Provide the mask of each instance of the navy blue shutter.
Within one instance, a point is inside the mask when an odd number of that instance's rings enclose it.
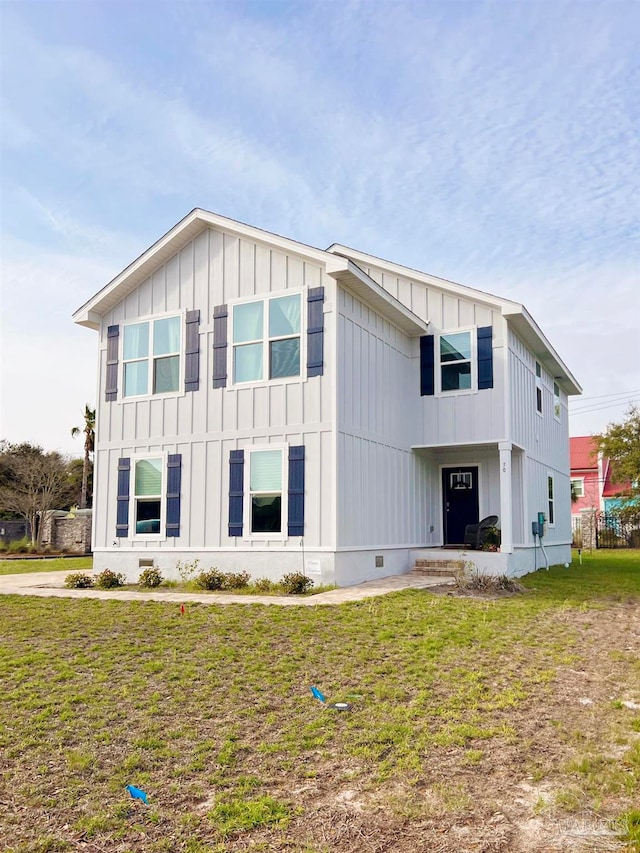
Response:
[[[288,536],[304,536],[304,502],[305,480],[305,446],[291,446],[289,450],[288,463]]]
[[[228,312],[226,304],[214,308],[214,335],[213,354],[214,358],[213,373],[213,388],[227,387],[227,328]]]
[[[477,330],[477,351],[478,373],[478,390],[493,388],[493,361],[492,338],[492,326],[480,327]]]
[[[434,395],[435,390],[434,381],[434,335],[426,335],[420,337],[420,392],[421,396]]]
[[[180,534],[180,512],[181,490],[181,454],[169,454],[167,465],[167,484],[166,507],[166,537],[178,537]]]
[[[200,312],[199,310],[186,311],[185,324],[186,339],[185,354],[186,361],[185,366],[185,392],[197,391],[199,386],[199,334]]]
[[[309,288],[308,295],[307,354],[307,376],[314,376],[323,375],[323,353],[324,319],[323,305],[324,301],[324,287]]]
[[[129,502],[130,478],[130,458],[120,458],[118,461],[118,480],[117,503],[116,537],[128,537]]]
[[[243,535],[243,510],[244,496],[243,492],[244,482],[244,450],[231,450],[230,455],[229,507],[229,520],[228,531],[230,537],[237,537]]]
[[[106,373],[105,400],[109,402],[117,399],[118,367],[119,333],[119,325],[108,326],[107,333],[107,350]]]

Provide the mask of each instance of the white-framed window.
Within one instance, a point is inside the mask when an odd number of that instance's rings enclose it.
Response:
[[[555,523],[555,507],[554,484],[554,476],[548,473],[547,480],[548,510],[547,519],[549,527],[553,527]]]
[[[580,477],[581,478],[571,478],[571,491],[572,497],[579,498],[583,498],[585,494],[584,487],[584,478]]]
[[[440,393],[463,392],[475,390],[477,383],[477,366],[474,354],[476,350],[475,336],[475,330],[464,330],[448,333],[442,333],[438,336],[436,357],[438,366],[437,375],[437,388]]]
[[[236,303],[232,308],[232,375],[234,384],[253,383],[302,376],[302,293],[287,294],[271,296],[262,299]]]
[[[165,523],[166,479],[165,471],[167,463],[166,456],[162,454],[131,457],[131,476],[132,482],[130,504],[130,529],[135,537],[142,536],[157,538],[164,538]]]
[[[287,448],[282,446],[265,445],[246,449],[247,463],[245,470],[246,493],[245,516],[248,522],[248,535],[264,538],[278,538],[286,536],[286,513],[287,493],[285,486],[286,480]]]
[[[181,360],[182,318],[178,314],[123,325],[123,397],[129,397],[177,393],[181,386]]]
[[[553,386],[554,396],[554,416],[556,420],[560,420],[561,414],[561,403],[560,388],[558,383],[554,382]]]
[[[542,371],[540,363],[536,361],[535,365],[536,379],[535,391],[536,395],[536,409],[537,413],[542,414],[543,412],[543,394],[542,375]]]

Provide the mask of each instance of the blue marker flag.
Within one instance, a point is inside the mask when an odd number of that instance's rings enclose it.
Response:
[[[311,691],[314,697],[320,701],[321,702],[325,704],[326,700],[324,696],[315,686],[311,686]]]
[[[132,798],[141,800],[147,805],[147,794],[142,790],[132,785],[126,785],[126,789],[130,794]]]

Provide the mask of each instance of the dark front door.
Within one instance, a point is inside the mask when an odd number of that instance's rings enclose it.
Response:
[[[442,468],[443,519],[444,545],[463,545],[465,528],[469,524],[476,524],[479,520],[478,485],[478,468],[471,466]]]

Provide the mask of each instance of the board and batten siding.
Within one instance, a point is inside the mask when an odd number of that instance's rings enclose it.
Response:
[[[509,336],[510,414],[513,441],[526,451],[524,476],[527,487],[525,492],[526,532],[527,541],[531,539],[530,522],[534,520],[538,512],[547,512],[547,477],[550,472],[555,481],[556,526],[548,529],[546,542],[571,542],[570,514],[570,475],[567,394],[561,390],[560,397],[560,418],[555,417],[554,404],[554,378],[541,364],[542,414],[538,413],[536,407],[536,357],[511,329]]]
[[[413,440],[414,444],[432,445],[480,441],[494,441],[504,437],[506,432],[504,405],[505,381],[504,371],[505,345],[503,338],[503,325],[500,311],[489,304],[468,299],[457,293],[449,292],[435,286],[390,272],[376,266],[366,266],[366,272],[391,295],[396,298],[423,320],[429,323],[429,332],[433,334],[477,327],[492,326],[493,367],[494,387],[478,393],[421,397],[416,425],[419,430]],[[419,359],[418,341],[412,341],[412,354],[417,363]]]
[[[111,547],[114,541],[118,458],[146,452],[182,453],[182,505],[180,537],[168,540],[135,540],[136,550],[219,548],[263,548],[265,543],[228,537],[229,452],[251,446],[286,443],[305,446],[306,466],[305,538],[311,548],[333,546],[333,443],[334,389],[331,377],[335,369],[333,344],[335,333],[330,294],[335,291],[335,281],[324,273],[322,265],[209,227],[163,264],[102,318],[100,337],[100,401],[96,431],[96,527],[93,547]],[[213,388],[213,307],[282,291],[302,291],[303,339],[306,326],[306,289],[325,286],[325,317],[324,375],[298,381],[289,379],[262,385],[234,387],[230,377],[226,388]],[[124,324],[171,312],[182,313],[189,310],[200,310],[200,378],[198,390],[155,398],[130,399],[122,398],[122,363],[119,368],[117,401],[105,402],[107,327]],[[278,542],[279,547],[300,547],[298,538]]]
[[[419,372],[416,360],[412,358],[413,340],[346,289],[338,288],[338,408],[338,544],[340,548],[377,548],[410,546],[425,541],[426,508],[428,497],[428,474],[423,460],[410,450],[416,434]]]

